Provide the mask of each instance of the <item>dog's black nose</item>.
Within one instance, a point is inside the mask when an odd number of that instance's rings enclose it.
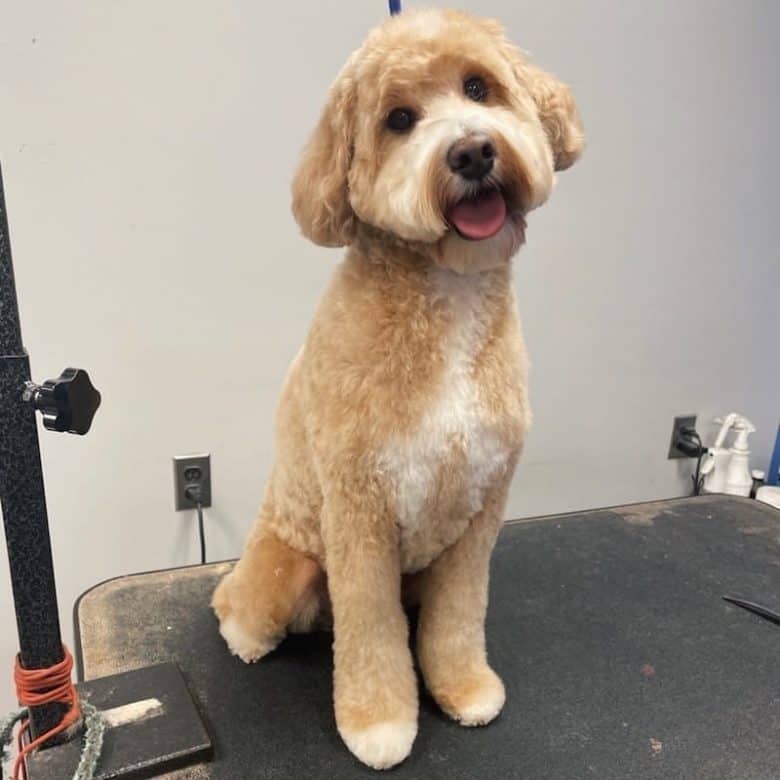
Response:
[[[447,162],[451,170],[468,180],[480,180],[489,174],[493,168],[496,155],[495,146],[488,135],[481,133],[472,134],[453,143],[447,153]]]

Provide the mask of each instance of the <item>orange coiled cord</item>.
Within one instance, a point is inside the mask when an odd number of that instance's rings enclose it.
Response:
[[[77,722],[81,716],[81,710],[77,693],[71,678],[73,663],[73,658],[67,647],[63,646],[64,657],[61,662],[47,669],[27,670],[21,667],[19,655],[16,659],[14,673],[17,697],[20,705],[27,707],[33,707],[53,703],[61,703],[70,706],[59,725],[23,746],[24,734],[29,731],[29,719],[24,721],[18,735],[18,753],[13,768],[12,780],[26,780],[26,771],[24,765],[24,758],[38,747]]]

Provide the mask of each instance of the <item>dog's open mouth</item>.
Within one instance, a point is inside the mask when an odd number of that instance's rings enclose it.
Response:
[[[461,236],[466,239],[476,241],[488,239],[497,234],[504,225],[507,217],[507,207],[503,194],[497,189],[488,189],[482,191],[473,197],[469,197],[459,201],[450,208],[446,215],[449,222]]]

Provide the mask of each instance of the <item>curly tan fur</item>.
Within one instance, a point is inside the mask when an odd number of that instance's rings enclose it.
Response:
[[[257,524],[235,569],[220,583],[212,602],[230,650],[251,662],[272,650],[288,630],[307,630],[334,621],[334,701],[337,727],[348,747],[361,760],[377,769],[392,766],[408,755],[417,730],[417,689],[401,596],[419,601],[418,655],[426,685],[445,712],[467,726],[489,722],[505,701],[503,684],[487,663],[484,632],[490,554],[502,519],[507,491],[530,419],[526,388],[527,361],[513,291],[510,259],[524,242],[527,213],[548,199],[556,170],[569,166],[583,149],[580,123],[568,88],[529,64],[496,24],[450,11],[405,12],[374,30],[339,75],[293,182],[293,210],[304,234],[318,244],[349,246],[315,315],[308,337],[285,382],[277,417],[275,459]],[[474,196],[474,185],[448,168],[445,153],[456,140],[477,132],[491,137],[497,153],[489,184],[500,189],[508,213],[497,234],[470,242],[452,228],[448,215],[455,202]],[[393,133],[385,126],[388,113],[399,106],[414,110],[418,121],[409,133]],[[477,75],[487,84],[487,97],[478,103],[464,97],[464,79]]]

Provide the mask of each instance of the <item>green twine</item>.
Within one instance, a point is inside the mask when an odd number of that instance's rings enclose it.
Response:
[[[71,780],[93,780],[102,749],[106,724],[96,707],[85,701],[81,701],[81,708],[85,729],[84,742],[78,766]],[[17,711],[10,713],[0,721],[0,769],[5,761],[9,759],[8,748],[13,740],[13,730],[17,723],[28,716],[28,710],[24,708]]]
[[[101,754],[106,727],[106,723],[97,708],[85,701],[81,701],[81,705],[85,727],[84,744],[78,766],[72,780],[92,780]]]

